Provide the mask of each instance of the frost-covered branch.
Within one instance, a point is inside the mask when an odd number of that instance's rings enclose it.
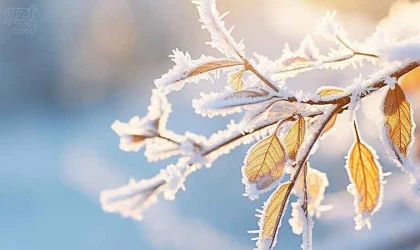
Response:
[[[415,125],[411,105],[399,83],[402,77],[420,66],[420,35],[398,42],[379,30],[361,43],[350,41],[341,24],[335,20],[335,13],[331,13],[322,19],[317,32],[336,46],[326,55],[321,55],[311,36],[305,37],[297,50],[292,51],[287,44],[281,57],[274,61],[255,53],[256,61],[245,56],[243,41],[237,43],[231,35],[232,29],[226,29],[223,20],[226,14],[220,15],[216,8],[216,0],[195,0],[203,28],[209,31],[211,39],[210,45],[220,51],[225,57],[219,58],[204,55],[194,61],[188,52],[173,51],[172,59],[176,66],[154,82],[158,89],[153,91],[148,113],[144,118],[134,117],[127,123],[117,121],[111,126],[120,138],[120,149],[127,151],[137,151],[144,146],[148,161],[156,161],[172,157],[178,157],[177,161],[160,170],[159,174],[148,180],[134,181],[118,189],[103,191],[101,195],[102,206],[105,211],[119,213],[123,216],[141,220],[144,211],[162,195],[166,200],[173,200],[180,189],[185,190],[185,181],[189,175],[204,166],[211,167],[214,161],[241,145],[256,142],[248,151],[242,167],[242,181],[245,186],[245,195],[252,200],[258,199],[261,193],[272,191],[270,198],[265,202],[261,211],[259,225],[257,244],[259,250],[273,249],[277,241],[277,235],[288,203],[294,194],[298,200],[292,203],[292,217],[289,221],[295,234],[302,234],[302,249],[312,249],[312,238],[313,218],[330,208],[322,204],[326,187],[329,185],[327,175],[311,167],[309,161],[310,156],[315,153],[320,139],[333,127],[337,117],[345,112],[349,112],[354,124],[355,141],[348,154],[345,169],[349,177],[348,191],[354,196],[356,230],[370,225],[369,219],[381,206],[385,181],[375,150],[362,140],[356,125],[356,112],[362,100],[380,89],[387,90],[381,110],[383,116],[381,138],[390,157],[402,170],[410,175],[413,190],[420,194],[420,170],[407,158],[412,145]],[[223,74],[227,76],[227,86],[220,92],[201,93],[199,98],[191,101],[196,113],[205,117],[226,116],[236,113],[242,114],[242,118],[237,122],[232,121],[225,130],[216,131],[209,138],[189,132],[178,134],[165,127],[172,108],[164,95],[179,90],[188,82],[211,81]],[[323,86],[314,93],[292,90],[287,87],[287,79],[310,70],[323,69],[342,69],[346,67],[362,65],[364,60],[377,64],[382,68],[367,77],[357,76],[347,87]]]

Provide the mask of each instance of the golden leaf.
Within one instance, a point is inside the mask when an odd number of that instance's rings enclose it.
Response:
[[[400,152],[406,158],[409,150],[408,148],[412,141],[413,127],[413,122],[411,109],[410,104],[406,98],[404,93],[402,89],[399,85],[395,85],[394,89],[390,88],[384,100],[383,111],[384,115],[385,127],[385,133],[387,137],[392,143],[393,149],[397,151],[396,154],[398,158]]]
[[[242,77],[245,71],[245,68],[242,69],[234,73],[230,76],[229,83],[236,91],[239,91],[243,89],[243,82]]]
[[[323,87],[325,88],[321,88],[317,91],[317,95],[322,97],[339,94],[344,92],[344,90],[340,88],[332,87]],[[335,124],[338,115],[337,114],[333,114],[335,115],[329,120],[324,129],[322,133],[322,135],[323,135],[332,129]]]
[[[415,134],[416,141],[415,139],[416,143],[416,149],[417,147],[416,156],[419,157],[420,157],[420,130],[417,129],[416,136]],[[419,124],[418,122],[417,124]]]
[[[280,226],[281,222],[288,200],[292,186],[292,182],[288,182],[279,186],[275,192],[271,195],[264,207],[263,213],[263,217],[261,218],[260,229],[259,241],[256,245],[264,245],[269,244],[271,250],[274,245],[274,240],[276,236],[278,229]]]
[[[360,139],[356,124],[354,124],[355,134],[355,142],[349,152],[347,159],[347,170],[350,180],[353,185],[351,189],[349,189],[355,197],[357,201],[357,208],[360,214],[374,212],[380,204],[380,197],[382,186],[381,184],[382,180],[382,176],[381,167],[377,161],[377,156],[374,156],[375,152],[363,143]]]
[[[288,132],[285,138],[286,151],[288,156],[291,160],[295,160],[296,156],[296,155],[304,140],[305,132],[305,119],[301,116],[299,116],[298,120],[294,123]]]
[[[305,186],[304,178],[303,177],[306,171],[306,183],[308,195],[308,206],[307,208],[311,216],[315,215],[320,205],[323,200],[326,187],[329,185],[328,179],[325,173],[311,167],[308,161],[306,166],[307,170],[301,172],[296,182],[295,191],[298,190],[298,195],[303,197]]]
[[[262,190],[268,187],[283,175],[285,160],[285,154],[284,149],[279,140],[275,132],[272,135],[262,140],[256,144],[249,150],[245,159],[245,164],[243,168],[243,175],[246,180],[250,183],[255,184],[258,190]]]
[[[193,69],[188,73],[187,77],[191,77],[204,73],[211,71],[228,67],[237,66],[241,65],[244,63],[235,60],[223,59],[225,60],[214,61],[210,62],[200,65]]]
[[[420,67],[418,67],[413,70],[412,70],[400,78],[399,79],[399,84],[404,91],[409,92],[420,91]]]
[[[323,97],[333,95],[339,94],[344,92],[344,90],[340,88],[332,87],[323,87],[317,90],[317,95]]]

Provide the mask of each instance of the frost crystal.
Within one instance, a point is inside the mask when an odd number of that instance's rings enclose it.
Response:
[[[168,200],[174,200],[179,190],[185,190],[185,181],[189,175],[203,166],[211,167],[214,161],[241,145],[257,142],[257,148],[251,147],[242,170],[245,195],[254,201],[261,193],[277,188],[260,210],[258,226],[257,248],[271,250],[275,247],[282,218],[291,195],[297,196],[298,200],[292,204],[292,216],[289,222],[294,233],[302,235],[302,249],[312,249],[312,239],[313,217],[318,217],[330,207],[322,205],[326,188],[329,184],[326,174],[311,168],[309,162],[311,156],[315,154],[326,131],[331,131],[337,118],[348,111],[352,120],[356,120],[356,112],[362,100],[381,89],[396,90],[405,98],[403,85],[397,83],[400,78],[420,65],[420,34],[398,40],[379,25],[373,34],[363,41],[350,41],[341,24],[335,20],[335,12],[328,13],[321,21],[316,32],[334,44],[322,54],[316,45],[312,35],[307,35],[300,44],[299,48],[292,50],[287,43],[279,58],[273,59],[254,53],[254,58],[246,58],[242,41],[237,43],[231,35],[232,29],[226,29],[223,19],[227,14],[219,15],[215,0],[192,0],[198,10],[202,27],[210,33],[211,38],[210,45],[224,55],[221,59],[203,55],[197,59],[192,59],[189,53],[175,49],[170,57],[176,65],[154,82],[159,91],[154,89],[147,115],[142,118],[135,116],[127,123],[116,120],[111,127],[120,138],[120,148],[125,151],[137,151],[145,145],[145,155],[150,162],[178,156],[177,164],[169,164],[154,177],[137,182],[132,179],[129,184],[117,189],[102,191],[100,199],[103,210],[140,220],[145,210],[161,196]],[[349,154],[346,164],[350,179],[348,190],[354,197],[356,230],[366,226],[370,228],[370,218],[381,207],[384,178],[376,153],[370,146],[362,144],[356,129],[357,140]],[[207,138],[188,131],[181,135],[165,128],[172,108],[164,94],[179,90],[188,82],[196,83],[202,80],[212,81],[221,74],[227,75],[227,86],[221,91],[200,94],[199,98],[191,101],[195,112],[205,117],[235,115],[226,129],[215,132]],[[420,195],[420,169],[408,159],[415,125],[408,101],[395,110],[401,98],[395,98],[386,107],[389,112],[381,132],[381,137],[386,149],[398,167],[409,175],[413,192]],[[322,86],[313,94],[290,86],[289,79],[312,70],[340,70],[350,67],[357,69],[366,61],[378,66],[378,70],[367,76],[361,75],[345,88]],[[386,138],[386,126],[402,130],[402,125],[395,122],[402,112],[405,117],[405,135],[395,135],[390,139]],[[360,177],[360,168],[378,170],[371,173],[369,178]],[[354,150],[358,144],[360,151]],[[362,202],[370,198],[370,203]],[[403,153],[396,150],[397,145]]]
[[[168,186],[164,193],[165,199],[170,200],[174,200],[175,196],[179,189],[181,189],[185,191],[185,184],[184,186],[185,177],[183,173],[180,171],[184,170],[180,167],[176,165],[170,164],[167,168],[160,171],[160,173],[162,177],[166,182]]]
[[[326,38],[330,40],[335,41],[337,36],[346,36],[346,34],[343,29],[341,24],[335,20],[336,18],[336,12],[335,11],[327,13],[327,15],[322,18],[317,28],[317,33],[318,33]]]
[[[388,87],[389,85],[391,89],[394,89],[395,88],[395,84],[399,83],[398,82],[398,81],[395,77],[385,76],[384,81],[386,85],[387,83]]]
[[[147,118],[141,119],[137,116],[131,119],[128,123],[124,123],[117,120],[113,123],[111,127],[114,131],[120,138],[120,148],[125,151],[137,151],[145,144],[147,139],[152,138],[156,135],[157,129],[153,121],[152,121]]]
[[[234,29],[227,30],[222,20],[228,13],[228,12],[222,15],[221,16],[216,8],[216,0],[193,0],[192,3],[196,4],[199,14],[203,29],[207,29],[211,36],[212,41],[208,43],[214,48],[218,49],[222,53],[229,57],[238,57],[238,53],[242,55],[244,54],[244,49],[245,47],[242,42],[238,43],[232,38],[231,33]]]
[[[119,188],[114,190],[106,190],[101,192],[100,199],[101,204],[104,211],[113,213],[118,212],[124,217],[130,217],[136,220],[141,220],[143,217],[143,212],[154,203],[157,201],[157,195],[161,189],[165,186],[165,183],[160,176],[158,176],[149,180],[144,180],[137,182],[131,179],[128,185]]]
[[[123,123],[118,120],[113,123],[111,127],[120,138],[120,148],[125,151],[138,151],[141,147],[145,145],[154,138],[158,136],[161,131],[165,131],[166,122],[171,111],[171,106],[164,95],[158,90],[152,90],[151,104],[148,108],[148,113],[145,117],[141,118],[137,116],[133,117],[128,123]]]
[[[175,65],[169,72],[165,74],[160,78],[155,80],[155,86],[166,93],[180,90],[187,82],[196,83],[202,80],[211,80],[211,75],[218,76],[217,72],[225,68],[221,66],[212,68],[207,68],[201,72],[194,73],[193,70],[208,63],[215,62],[219,62],[224,60],[202,55],[198,60],[192,60],[190,55],[188,52],[184,53],[177,49],[173,50],[173,55],[170,56]],[[235,62],[231,61],[229,65],[234,66]],[[237,65],[240,63],[236,63]]]

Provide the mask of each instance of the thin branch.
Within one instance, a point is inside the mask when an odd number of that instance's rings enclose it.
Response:
[[[251,64],[246,58],[242,57],[241,59],[244,61],[245,65],[245,69],[250,71],[262,81],[269,87],[276,92],[278,92],[278,91],[277,87],[273,84],[272,85],[271,81],[264,76],[253,66]]]
[[[332,59],[320,62],[322,66],[323,65],[341,62],[349,60],[355,57],[356,56],[361,56],[373,58],[378,59],[379,57],[378,55],[356,51],[352,48],[338,36],[336,36],[336,38],[341,44],[352,52],[350,55],[337,59]],[[310,65],[306,65],[294,68],[279,71],[274,74],[279,74],[292,72],[307,69],[315,69],[314,64],[308,64]]]
[[[171,142],[177,145],[180,145],[180,142],[174,140],[174,139],[164,136],[160,134],[159,135],[155,137],[162,139],[163,139],[167,141]]]
[[[350,95],[335,99],[326,101],[320,100],[315,101],[313,100],[303,101],[300,103],[304,103],[312,105],[335,105],[337,106],[319,131],[318,130],[315,138],[318,138],[321,134],[325,126],[335,113],[339,114],[348,108],[347,106],[350,102]],[[216,151],[246,136],[252,135],[278,123],[278,120],[261,126],[257,128],[251,132],[245,133],[239,133],[235,136],[224,141],[206,150],[202,154],[203,156],[207,156]],[[419,66],[419,63],[413,63],[408,65],[404,68],[391,74],[391,77],[399,78]],[[368,87],[369,91],[363,92],[359,99],[361,99],[367,96],[373,92],[378,90],[387,85],[383,80],[375,83]],[[293,102],[299,102],[295,97],[290,97],[282,100],[284,101]],[[306,160],[305,158],[304,161],[299,163],[294,164],[300,169]],[[321,114],[315,114],[306,117],[314,117]],[[178,142],[172,141],[176,144]]]

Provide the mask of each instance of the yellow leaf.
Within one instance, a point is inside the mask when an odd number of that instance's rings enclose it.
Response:
[[[215,70],[229,67],[242,65],[244,63],[235,60],[223,59],[225,60],[214,61],[206,63],[203,64],[196,67],[190,71],[189,72],[187,76],[188,77],[192,77],[201,74],[211,71]]]
[[[332,87],[326,87],[318,89],[317,94],[317,95],[322,97],[339,94],[344,92],[344,90],[340,88]],[[322,133],[323,136],[325,134],[332,129],[335,124],[338,115],[336,113],[329,121],[326,125]]]
[[[245,164],[242,171],[244,180],[246,185],[250,184],[254,184],[257,190],[262,190],[267,188],[274,182],[280,178],[283,174],[285,162],[285,154],[284,149],[279,140],[275,132],[272,135],[262,140],[256,144],[249,150],[245,159]]]
[[[369,216],[377,210],[381,204],[381,195],[383,187],[382,184],[382,169],[380,165],[377,161],[377,157],[374,150],[364,144],[361,140],[355,122],[354,126],[355,132],[355,142],[349,152],[347,159],[347,164],[346,168],[351,184],[348,190],[355,196],[355,204],[358,215],[356,218],[356,229],[361,229],[366,223],[369,228]]]
[[[323,136],[325,134],[333,128],[336,122],[338,114],[334,114],[328,122],[324,128],[323,132],[322,133]]]
[[[317,90],[317,95],[323,97],[333,95],[339,94],[344,92],[344,90],[340,88],[334,87],[323,87]]]
[[[234,73],[230,76],[229,84],[233,87],[234,87],[236,91],[239,91],[243,89],[243,82],[242,77],[245,71],[244,67],[243,69],[240,70]]]
[[[281,224],[281,220],[283,216],[288,200],[291,190],[292,186],[292,182],[287,182],[278,187],[276,191],[272,194],[264,206],[260,223],[259,224],[260,228],[259,235],[259,239],[256,245],[261,249],[273,249],[277,232]],[[270,248],[263,248],[263,246],[268,247]]]
[[[411,109],[410,104],[406,98],[403,91],[399,85],[395,85],[393,89],[390,88],[384,100],[383,111],[384,115],[385,127],[385,133],[388,139],[392,142],[393,150],[395,151],[397,157],[399,157],[399,153],[406,157],[408,153],[410,144],[413,140],[413,121]]]
[[[295,160],[296,159],[296,155],[304,140],[305,132],[305,119],[301,116],[299,116],[298,120],[294,123],[288,132],[285,138],[286,151],[288,156],[291,160]]]
[[[324,198],[325,189],[329,184],[328,179],[326,174],[316,169],[312,168],[308,162],[307,162],[306,184],[308,192],[308,209],[310,216],[314,216],[319,209]],[[301,171],[301,172],[296,182],[295,191],[297,190],[299,196],[303,197],[305,186],[304,178],[303,178],[305,171]]]
[[[412,70],[403,76],[398,80],[399,84],[403,90],[407,92],[407,93],[416,91],[420,91],[420,67],[418,67],[413,70]]]

